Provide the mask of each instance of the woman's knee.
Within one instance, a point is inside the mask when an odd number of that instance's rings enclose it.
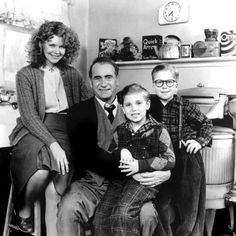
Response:
[[[28,182],[27,184],[27,188],[30,189],[32,188],[37,189],[42,189],[46,187],[50,180],[50,172],[47,170],[37,170],[31,177]]]
[[[59,195],[63,195],[63,193],[64,193],[66,189],[69,185],[71,181],[71,175],[69,174],[64,175],[64,176],[57,174],[58,175],[54,176],[53,180],[55,187],[56,190]]]
[[[38,170],[31,176],[30,181],[36,181],[34,182],[39,181],[45,181],[43,180],[47,181],[46,180],[48,181],[50,177],[50,172],[48,170],[40,169]]]

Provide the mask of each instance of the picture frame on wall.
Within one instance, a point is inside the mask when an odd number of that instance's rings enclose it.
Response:
[[[182,44],[180,47],[180,57],[183,58],[190,58],[191,57],[191,53],[190,44]]]

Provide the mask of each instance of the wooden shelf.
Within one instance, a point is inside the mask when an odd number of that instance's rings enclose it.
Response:
[[[229,65],[236,64],[236,56],[229,56],[227,57],[212,57],[192,58],[183,58],[177,59],[157,60],[150,60],[130,61],[119,61],[115,63],[121,68],[119,69],[125,69],[125,68],[129,69],[133,67],[140,68],[138,67],[143,68],[143,67],[147,68],[155,66],[158,63],[164,63],[175,64],[176,67],[183,67],[181,66],[188,67],[188,66],[195,67],[202,67],[209,66],[209,64],[214,67],[214,64],[218,66],[224,66]]]
[[[120,79],[119,83],[120,89],[127,85],[131,83],[138,83],[142,85],[150,91],[153,91],[153,85],[151,79],[151,72],[155,65],[159,63],[166,63],[173,64],[177,68],[180,73],[179,89],[194,88],[201,82],[205,87],[212,87],[223,88],[228,95],[235,95],[236,93],[235,81],[236,69],[236,56],[229,56],[227,57],[214,57],[192,58],[184,58],[168,60],[154,60],[132,61],[128,61],[116,62],[119,67],[120,71]]]

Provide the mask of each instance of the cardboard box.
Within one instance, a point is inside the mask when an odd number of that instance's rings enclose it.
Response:
[[[161,46],[163,41],[162,36],[158,35],[150,35],[146,36],[143,36],[142,39],[142,58],[143,60],[147,60],[158,59],[158,52]]]
[[[236,56],[236,33],[231,30],[227,31],[225,31],[221,33],[220,44],[220,50],[221,56]]]

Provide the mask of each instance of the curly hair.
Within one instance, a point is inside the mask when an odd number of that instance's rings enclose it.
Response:
[[[57,21],[45,21],[32,35],[27,45],[28,63],[29,63],[33,66],[39,68],[40,66],[44,66],[46,63],[46,59],[44,55],[44,53],[42,53],[42,48],[40,47],[40,43],[42,44],[51,38],[55,35],[59,37],[62,37],[63,39],[64,46],[66,50],[65,54],[61,60],[57,63],[57,66],[61,67],[65,67],[69,64],[73,62],[78,56],[80,47],[80,43],[77,34],[71,29],[65,25],[61,22]]]

